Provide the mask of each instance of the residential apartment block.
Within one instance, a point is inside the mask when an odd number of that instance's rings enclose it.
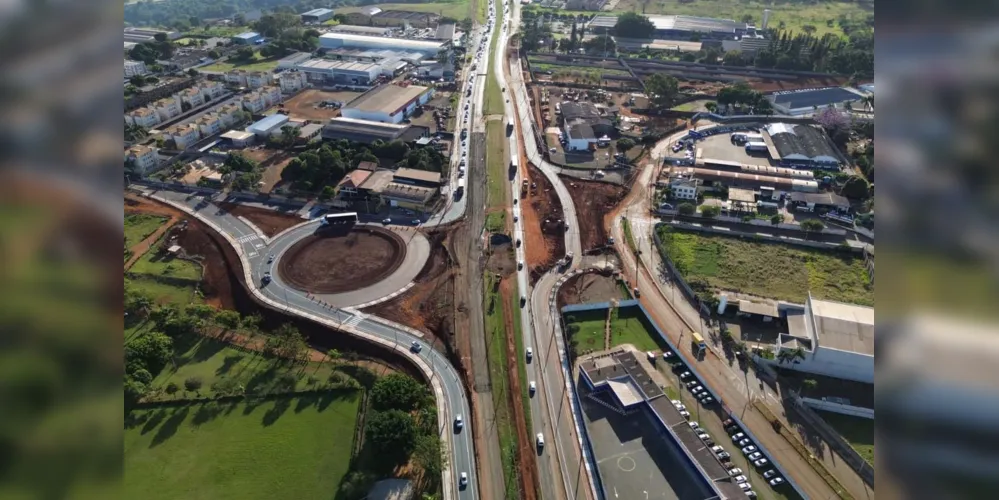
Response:
[[[185,149],[192,146],[200,140],[201,136],[199,127],[194,124],[187,124],[185,125],[178,125],[171,127],[164,131],[165,138],[173,140],[177,149]]]
[[[308,86],[306,75],[306,73],[294,70],[282,72],[279,78],[279,82],[281,91],[287,93],[294,93]]]
[[[166,121],[172,118],[180,115],[182,111],[180,99],[175,96],[159,99],[150,105],[160,117],[160,121]]]
[[[198,127],[202,137],[208,137],[223,132],[225,129],[223,122],[217,113],[211,113],[203,116],[195,122]]]
[[[252,89],[260,88],[269,85],[273,83],[273,75],[269,72],[238,70],[233,70],[225,74],[226,82],[232,85],[243,86]]]
[[[281,101],[281,90],[277,87],[265,87],[244,96],[243,99],[243,107],[252,113],[261,113],[270,107],[275,105]]]
[[[126,154],[126,159],[131,160],[135,167],[136,172],[142,175],[147,173],[157,165],[159,161],[156,149],[141,145],[137,145],[130,148]]]
[[[142,75],[147,73],[148,71],[144,62],[140,61],[129,60],[125,59],[124,62],[124,77],[129,78],[136,75]]]
[[[137,125],[147,129],[151,129],[161,122],[160,117],[157,112],[149,108],[139,108],[124,116],[126,123]]]
[[[204,95],[208,96],[213,99],[217,99],[226,93],[225,86],[221,82],[213,81],[205,81],[198,85]]]
[[[239,121],[242,109],[238,102],[234,104],[227,104],[216,109],[216,112],[221,119],[225,127],[230,127],[234,125]]]
[[[190,105],[192,108],[202,106],[205,102],[204,95],[199,87],[195,86],[183,90],[180,94],[181,101]]]
[[[697,188],[696,183],[688,180],[684,180],[682,181],[675,181],[670,186],[671,192],[674,198],[688,200],[697,200]]]

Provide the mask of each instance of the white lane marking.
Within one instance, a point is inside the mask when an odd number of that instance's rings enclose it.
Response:
[[[243,243],[247,243],[260,238],[255,234],[248,234],[237,238],[237,242]]]

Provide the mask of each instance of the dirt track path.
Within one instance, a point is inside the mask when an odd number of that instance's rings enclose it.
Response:
[[[151,247],[161,236],[180,220],[180,213],[173,209],[154,204],[130,194],[126,194],[124,198],[137,203],[134,205],[125,204],[124,211],[127,214],[139,213],[143,214],[158,215],[169,217],[169,219],[146,238],[129,249],[133,255],[125,262],[124,267],[126,271],[132,267]]]

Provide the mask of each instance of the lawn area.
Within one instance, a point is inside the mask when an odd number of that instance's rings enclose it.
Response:
[[[147,214],[126,214],[124,218],[124,228],[125,246],[130,248],[142,241],[151,234],[157,230],[168,218],[167,217]]]
[[[732,290],[768,298],[804,303],[809,290],[815,298],[869,306],[874,305],[874,292],[861,257],[850,254],[771,243],[757,242],[730,237],[681,231],[665,226],[656,228],[664,246],[660,250],[669,255],[679,271],[696,291],[711,290]]]
[[[243,387],[248,391],[260,393],[303,391],[317,389],[316,384],[327,382],[335,370],[333,363],[292,364],[254,352],[245,352],[213,339],[192,334],[175,339],[173,363],[166,366],[152,381],[151,388],[163,390],[171,383],[182,389],[175,396],[182,397],[184,382],[190,378],[199,378],[202,383],[201,395],[213,393],[212,387]],[[156,399],[173,399],[164,392]],[[337,377],[347,377],[338,372]]]
[[[272,498],[327,499],[333,496],[348,469],[361,395],[359,391],[340,391],[317,396],[283,398],[254,403],[240,401],[229,404],[208,403],[182,407],[133,411],[126,426],[124,441],[124,497],[148,500],[199,499],[268,499]]]
[[[236,69],[240,69],[248,71],[271,71],[276,68],[280,58],[266,58],[261,56],[259,52],[255,52],[253,60],[249,61],[236,61],[230,60],[219,62],[199,68],[199,70],[221,72],[227,72]]]
[[[834,428],[869,464],[873,467],[875,454],[874,446],[875,424],[873,420],[824,411],[817,411],[824,421]]]
[[[183,33],[189,36],[206,36],[227,38],[252,30],[249,26],[210,26],[212,27],[203,28]]]
[[[487,124],[486,136],[487,188],[487,207],[505,207],[509,189],[509,182],[507,178],[507,173],[509,165],[509,158],[506,147],[507,144],[503,122],[496,120],[489,120]]]
[[[438,14],[444,17],[449,17],[460,20],[473,16],[470,10],[470,2],[467,0],[459,0],[452,2],[418,3],[395,3],[377,4],[377,7],[384,11],[393,10],[401,10],[419,12],[429,12]],[[368,6],[358,6],[356,7],[348,7],[336,8],[336,14],[346,14],[359,12]]]
[[[506,211],[495,211],[487,214],[485,224],[486,230],[492,233],[499,233],[505,231],[505,219]]]
[[[125,278],[126,286],[130,286],[137,290],[144,292],[150,296],[156,304],[174,304],[180,306],[200,302],[200,298],[196,293],[196,285],[193,281],[184,285],[163,283],[150,277],[133,276]]]
[[[197,281],[201,280],[201,266],[193,262],[181,259],[175,258],[167,254],[160,255],[155,251],[156,245],[144,254],[129,270],[129,274],[139,275],[144,274],[148,275],[159,276]]]
[[[519,376],[521,383],[522,392],[521,396],[527,429],[532,429],[529,384],[526,367],[526,360],[523,329],[522,324],[521,310],[518,297],[512,296],[511,303],[507,306],[512,309],[514,318],[514,335],[518,362]],[[540,348],[538,348],[537,355],[540,355]]]
[[[574,346],[577,353],[581,353],[588,350],[599,351],[604,349],[606,310],[595,310],[567,313],[564,317],[566,328],[570,333],[570,340]]]
[[[621,222],[622,222],[622,229],[624,233],[626,239],[626,243],[631,251],[637,254],[638,248],[633,234],[630,226],[630,222],[627,218],[623,218]]]
[[[499,35],[500,29],[493,29],[492,36],[488,48],[486,84],[483,107],[483,115],[504,114],[504,95],[494,73],[495,46]]]
[[[509,364],[506,347],[506,335],[503,317],[504,304],[500,292],[494,290],[496,279],[493,273],[485,272],[483,281],[486,305],[485,312],[485,329],[489,370],[495,414],[495,418],[499,436],[506,494],[505,498],[517,498],[519,489],[516,462],[516,441],[508,397],[510,389],[508,382]]]
[[[654,351],[661,350],[666,347],[665,343],[661,340],[648,320],[638,307],[631,306],[622,308],[615,308],[611,315],[611,347],[628,343],[643,351]]]

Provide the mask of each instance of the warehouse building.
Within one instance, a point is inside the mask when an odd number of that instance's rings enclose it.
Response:
[[[356,25],[342,24],[333,27],[329,29],[329,33],[337,33],[384,37],[390,36],[393,32],[397,31],[397,28],[389,27],[381,27]]]
[[[796,207],[806,207],[813,212],[822,213],[832,211],[836,211],[844,213],[848,213],[851,207],[849,201],[843,196],[830,192],[817,192],[813,193],[801,192],[796,192],[790,194],[790,203]]]
[[[239,34],[232,37],[231,40],[234,44],[243,45],[252,45],[262,43],[264,40],[263,36],[258,33],[254,32],[245,32]]]
[[[767,99],[771,101],[774,110],[779,114],[794,116],[810,115],[823,108],[830,106],[841,107],[861,100],[864,96],[847,88],[835,87],[828,87],[774,92],[768,95]]]
[[[266,117],[252,124],[246,128],[246,131],[254,134],[259,138],[265,139],[271,135],[281,130],[281,127],[289,123],[289,117],[282,114],[275,114]]]
[[[320,85],[334,85],[339,84],[363,86],[368,85],[382,73],[382,66],[375,63],[340,61],[321,59],[312,59],[296,66],[297,70],[305,74],[309,82]]]
[[[302,63],[309,61],[312,57],[311,53],[303,52],[296,52],[283,58],[278,61],[277,69],[285,70],[286,69],[291,69]]]
[[[696,35],[702,40],[734,40],[745,35],[756,36],[756,29],[752,26],[745,23],[732,20],[680,15],[645,15],[655,26],[655,38],[670,40],[688,40]],[[587,32],[594,34],[606,33],[613,29],[617,22],[617,16],[609,15],[596,15],[587,25]]]
[[[332,119],[323,127],[322,138],[332,140],[342,139],[369,144],[377,140],[388,142],[395,140],[410,142],[429,135],[429,128],[407,124],[382,123],[359,119],[349,118],[341,116]]]
[[[799,191],[804,192],[817,192],[819,187],[818,182],[814,180],[783,177],[771,175],[762,175],[745,172],[736,172],[703,167],[674,167],[673,173],[679,176],[684,176],[708,181],[719,182],[727,186],[749,188],[753,189],[770,188],[785,192]]]
[[[353,12],[343,16],[347,19],[345,24],[356,25],[372,25],[371,17],[383,11],[381,9],[375,6],[368,6],[366,7],[362,7],[359,12]]]
[[[389,50],[419,52],[431,58],[436,58],[439,51],[448,47],[449,43],[445,41],[404,39],[346,33],[334,33],[323,34],[320,38],[320,47],[326,49],[337,49],[346,48],[376,50]]]
[[[174,40],[179,38],[183,35],[178,32],[164,30],[145,28],[136,28],[126,27],[124,30],[124,42],[128,42],[136,44],[150,42],[154,42],[156,34],[165,34],[168,40]]]
[[[763,127],[767,134],[765,138],[771,158],[783,166],[811,168],[838,168],[842,162],[839,154],[826,135],[818,128],[806,125],[783,123],[772,123]]]
[[[341,116],[349,118],[378,122],[399,124],[419,106],[424,104],[432,98],[434,92],[432,88],[412,85],[408,86],[402,86],[389,84],[377,87],[368,91],[346,104],[341,110]]]
[[[787,369],[874,384],[874,346],[875,342],[874,309],[870,307],[813,299],[809,294],[804,309],[786,309],[787,332],[779,335],[776,351],[803,349],[805,358],[781,366]]]
[[[317,8],[301,14],[301,19],[303,23],[313,23],[318,24],[330,19],[333,17],[334,13],[333,9],[323,8]]]
[[[399,10],[388,10],[378,12],[371,16],[371,24],[377,26],[394,26],[418,28],[426,28],[436,25],[440,19],[439,14],[424,12],[418,12]]]

